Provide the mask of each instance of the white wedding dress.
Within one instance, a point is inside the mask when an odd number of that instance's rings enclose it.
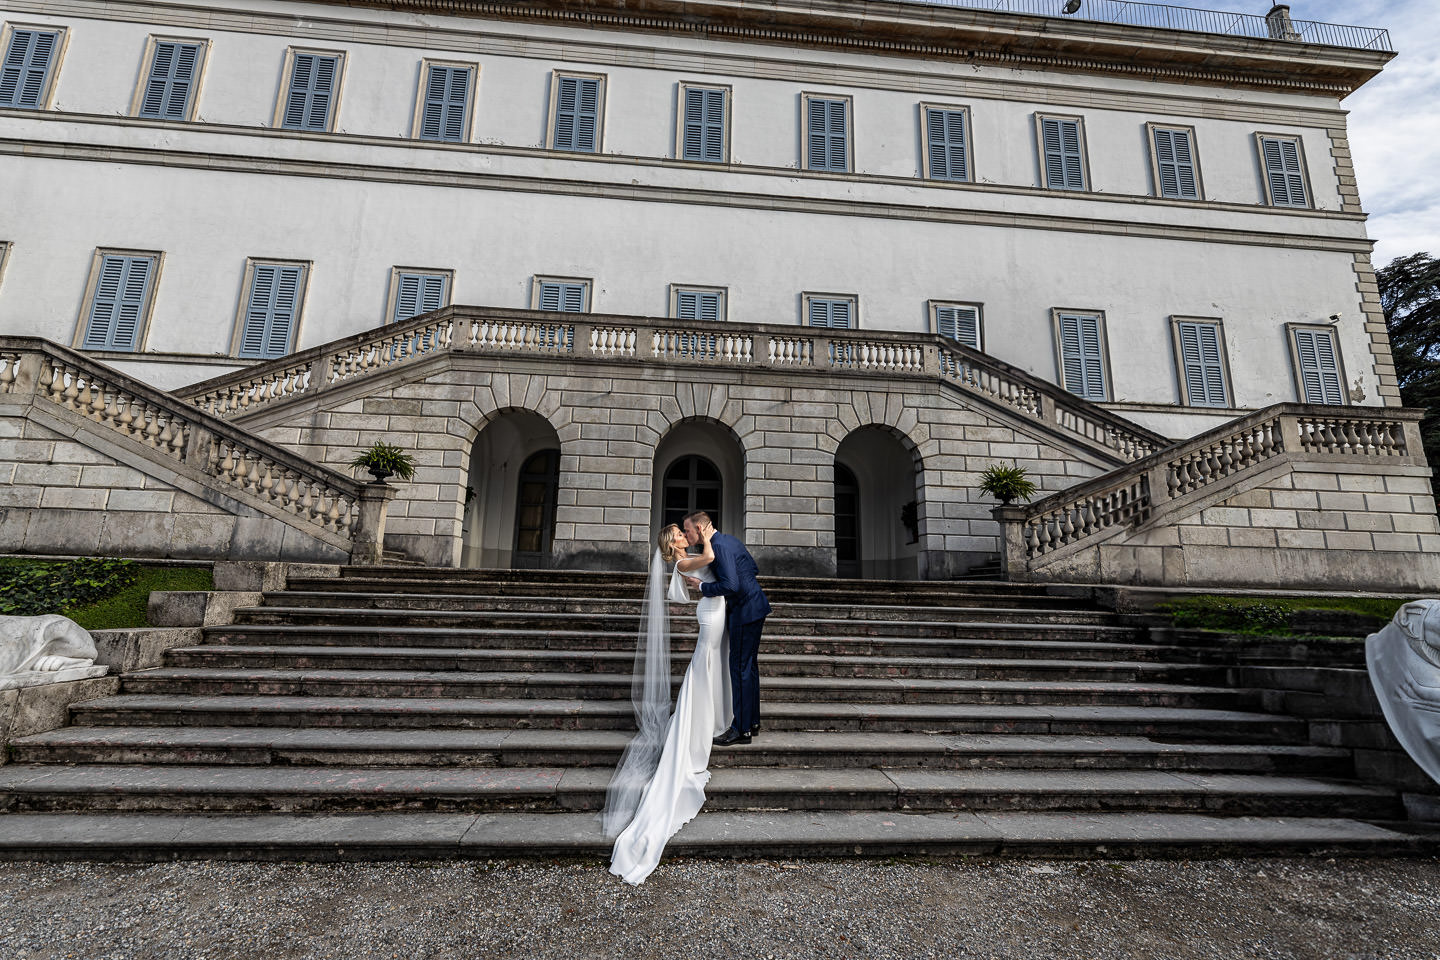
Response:
[[[728,664],[728,638],[726,632],[726,600],[722,597],[701,597],[696,608],[699,630],[695,651],[683,679],[668,726],[659,765],[645,788],[633,818],[614,842],[610,872],[635,885],[642,883],[659,863],[666,842],[699,812],[705,800],[704,788],[710,777],[708,766],[713,738],[729,728],[733,715]],[[678,569],[672,569],[667,599],[684,602],[690,598]],[[715,581],[708,566],[689,572],[704,583]]]

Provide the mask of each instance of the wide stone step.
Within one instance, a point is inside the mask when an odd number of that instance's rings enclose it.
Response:
[[[11,742],[12,760],[25,763],[222,764],[309,766],[328,765],[376,766],[613,767],[632,734],[628,731],[272,728],[256,727],[136,727],[67,727]],[[766,730],[748,746],[715,747],[711,754],[711,769],[730,767],[992,769],[1137,769],[1297,774],[1348,777],[1353,771],[1348,750],[1306,745],[1178,743],[1131,737],[865,733],[813,733]]]
[[[243,726],[428,729],[432,728],[614,730],[634,730],[633,709],[628,699],[589,700],[567,699],[380,698],[376,697],[139,695],[129,694],[88,700],[71,706],[72,722],[90,726]],[[1308,730],[1306,722],[1292,717],[1232,710],[1115,706],[1050,706],[1007,704],[913,704],[762,702],[762,724],[769,731],[1122,735],[1195,742],[1303,742]]]
[[[236,624],[276,624],[351,626],[399,625],[451,629],[546,629],[556,627],[602,631],[638,630],[637,615],[584,612],[423,610],[347,608],[273,607],[241,607],[235,611]],[[1093,638],[1133,638],[1139,633],[1135,628],[1110,624],[1102,619],[1084,617],[1081,623],[1038,623],[1030,618],[923,621],[863,619],[859,617],[820,616],[768,616],[765,625],[766,636],[802,635],[811,636],[913,636],[937,637],[976,636],[976,632],[1001,628],[1028,633],[1047,634],[1054,631],[1068,631],[1071,636]],[[693,612],[672,622],[676,630],[693,630]]]
[[[631,669],[635,654],[628,650],[575,650],[473,649],[401,647],[355,647],[207,644],[195,647],[173,648],[166,652],[166,665],[174,668],[357,669],[440,671],[446,670],[575,673],[612,673]],[[1224,666],[1115,660],[1091,661],[1059,659],[847,656],[774,653],[767,650],[762,663],[765,676],[860,677],[922,677],[964,679],[1139,681],[1221,685],[1228,671]],[[672,669],[682,673],[691,658],[692,649],[672,650]]]
[[[706,787],[707,810],[874,810],[919,812],[976,810],[1204,812],[1230,815],[1396,817],[1404,811],[1394,791],[1347,782],[1269,775],[1161,771],[792,769],[747,767],[715,769]],[[66,766],[13,764],[0,768],[0,809],[7,813],[57,811],[276,812],[525,810],[544,812],[599,811],[612,771],[593,767],[476,768],[472,767],[387,768],[88,765]]]
[[[455,613],[530,613],[638,617],[641,610],[641,599],[574,596],[553,596],[478,597],[459,595],[422,595],[387,593],[348,594],[329,591],[291,591],[265,593],[261,604],[263,608],[349,611],[373,609]],[[772,601],[773,611],[766,624],[793,619],[847,619],[868,621],[1077,623],[1092,624],[1119,624],[1116,614],[1057,603],[1033,608],[1028,601],[1018,607],[1009,599],[1005,604],[919,607],[885,601],[865,605]],[[694,604],[672,603],[667,606],[673,618],[694,618]]]
[[[1166,659],[1194,662],[1212,659],[1205,648],[1154,645],[1141,641],[1135,632],[1066,625],[1031,627],[1019,625],[970,626],[951,636],[900,636],[828,635],[766,632],[760,645],[761,655],[771,652],[845,655],[1070,657],[1090,659],[1112,656],[1122,659],[1155,661]],[[635,650],[638,632],[633,622],[627,629],[578,629],[563,621],[537,628],[420,627],[399,624],[243,623],[203,628],[207,643],[332,645],[353,646],[552,649],[559,650]],[[693,623],[678,625],[672,636],[673,649],[692,649],[697,633]]]
[[[239,695],[349,697],[460,697],[486,699],[540,698],[544,699],[631,700],[632,674],[483,673],[462,671],[157,668],[126,674],[121,681],[123,692],[139,694]],[[1118,705],[1197,708],[1234,708],[1253,705],[1259,696],[1225,687],[1191,687],[1169,684],[941,679],[910,677],[851,678],[821,677],[777,677],[763,676],[760,695],[765,702],[913,703],[952,704]],[[672,689],[678,689],[682,678],[672,675]]]
[[[1431,835],[1405,833],[1350,818],[1234,817],[1179,813],[948,812],[931,814],[855,811],[759,812],[704,812],[680,830],[666,845],[665,858],[700,856],[773,858],[910,855],[1107,858],[1311,856],[1429,856],[1440,847]],[[332,861],[439,860],[569,856],[608,857],[614,842],[603,836],[594,814],[501,813],[312,815],[18,814],[0,817],[0,859],[159,862],[175,860]]]

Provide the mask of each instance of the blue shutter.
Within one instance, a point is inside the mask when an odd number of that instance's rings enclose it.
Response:
[[[1059,317],[1064,385],[1068,391],[1089,400],[1102,401],[1107,399],[1102,342],[1099,317],[1063,314]]]
[[[1051,189],[1085,190],[1083,157],[1081,146],[1079,121],[1070,119],[1042,118],[1041,125],[1047,187]]]
[[[286,129],[322,131],[329,129],[331,108],[338,71],[339,57],[299,53],[295,55],[281,126]]]
[[[39,109],[47,86],[59,43],[59,33],[17,29],[12,32],[4,60],[0,62],[0,106]]]
[[[153,274],[154,260],[148,257],[131,257],[105,254],[102,259],[96,286],[92,297],[82,349],[135,351]]]
[[[156,43],[139,115],[143,117],[173,120],[185,120],[188,114],[202,45],[161,41]]]
[[[807,101],[807,169],[841,171],[848,171],[848,132],[847,101],[812,98]]]
[[[929,176],[934,179],[966,181],[970,179],[968,164],[968,138],[964,111],[926,109]]]
[[[1185,382],[1189,405],[1218,406],[1228,405],[1220,338],[1220,328],[1216,325],[1180,321],[1177,325],[1181,354],[1182,372]]]
[[[1169,198],[1198,199],[1198,188],[1189,131],[1155,128],[1154,133],[1154,143],[1156,154],[1160,196]]]
[[[464,142],[471,75],[471,71],[468,67],[431,65],[428,69],[423,113],[420,128],[420,138],[426,140],[453,142]]]
[[[402,273],[397,275],[397,291],[393,321],[397,323],[425,313],[440,309],[448,304],[449,278],[447,274]]]
[[[1302,400],[1307,403],[1328,404],[1342,404],[1344,400],[1340,379],[1336,345],[1331,331],[1295,329],[1294,334],[1300,365],[1300,376],[1302,387]]]
[[[586,283],[545,282],[540,284],[539,309],[547,311],[581,313],[585,311],[585,304],[587,287]]]
[[[950,338],[976,350],[980,350],[980,317],[978,307],[968,306],[936,306],[936,327],[940,336]]]
[[[676,315],[677,319],[692,320],[706,323],[719,322],[722,316],[722,294],[716,291],[678,290],[676,294]]]
[[[684,114],[684,128],[682,142],[682,159],[709,162],[724,162],[725,156],[726,90],[720,89],[687,88],[685,92]]]
[[[593,153],[597,150],[599,114],[599,80],[594,78],[566,77],[558,77],[554,140],[555,149]]]
[[[1272,204],[1276,205],[1306,207],[1308,203],[1299,156],[1299,147],[1297,141],[1286,139],[1275,139],[1261,137],[1261,145]]]
[[[853,327],[854,321],[853,302],[847,299],[831,299],[811,298],[808,303],[808,321],[810,326],[837,329],[848,329]]]
[[[289,353],[299,314],[299,291],[305,268],[297,265],[269,264],[255,264],[248,300],[239,356],[243,358],[273,359]]]

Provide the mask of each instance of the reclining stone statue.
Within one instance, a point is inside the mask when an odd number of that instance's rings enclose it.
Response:
[[[0,688],[85,678],[103,675],[108,668],[95,666],[94,661],[98,654],[94,640],[88,632],[66,617],[54,614],[35,617],[0,616]]]
[[[1390,623],[1366,640],[1366,653],[1370,679],[1391,731],[1414,761],[1436,782],[1440,784],[1440,600],[1413,601],[1402,606]]]

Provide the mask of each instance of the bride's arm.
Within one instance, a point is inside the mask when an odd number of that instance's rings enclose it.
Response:
[[[683,557],[677,564],[677,569],[683,573],[688,573],[714,561],[715,557],[709,536],[705,536],[702,541],[703,549],[701,554]]]

